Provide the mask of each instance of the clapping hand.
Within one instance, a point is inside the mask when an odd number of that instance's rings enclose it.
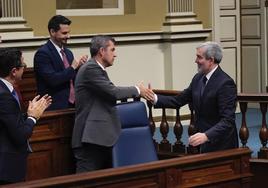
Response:
[[[84,55],[80,58],[79,63],[81,65],[82,65],[88,61],[88,55]]]
[[[77,61],[78,60],[74,59],[71,66],[75,69],[75,70],[88,61],[88,55],[84,55]]]
[[[40,98],[40,95],[38,95],[31,101],[29,101],[29,104],[27,112],[28,116],[35,118],[37,120],[39,119],[45,110],[52,102],[51,96],[45,95],[44,96]]]

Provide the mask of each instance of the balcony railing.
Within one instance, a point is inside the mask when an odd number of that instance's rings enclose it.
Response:
[[[240,109],[242,117],[241,125],[239,131],[239,138],[241,143],[241,147],[248,147],[247,145],[250,134],[247,124],[246,117],[247,117],[248,103],[255,103],[259,104],[262,119],[261,126],[259,132],[259,136],[261,145],[262,145],[258,152],[258,158],[268,159],[268,150],[267,146],[268,136],[268,131],[266,121],[267,108],[268,100],[268,94],[262,93],[251,94],[245,93],[239,93],[237,99]],[[173,145],[167,138],[167,134],[168,136],[170,130],[170,126],[167,120],[166,109],[162,107],[162,115],[160,125],[160,131],[162,138],[160,142],[155,141],[156,147],[160,153],[170,153],[178,155],[192,154],[199,153],[198,147],[194,147],[190,146],[186,147],[184,143],[181,140],[183,132],[183,127],[181,121],[180,113],[180,109],[175,109],[176,113],[175,122],[173,126],[173,132],[176,139],[175,143]],[[188,129],[188,135],[190,136],[197,132],[194,125],[194,112],[190,104],[189,106],[190,116],[190,121]],[[149,117],[152,133],[154,136],[156,127],[153,115],[153,108],[152,104],[148,103],[149,113]],[[155,94],[168,95],[172,95],[170,96],[178,95],[181,91],[169,90],[154,90]]]

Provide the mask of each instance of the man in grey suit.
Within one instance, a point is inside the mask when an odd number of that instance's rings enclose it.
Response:
[[[152,96],[152,91],[146,88],[141,84],[130,87],[119,87],[114,85],[110,80],[105,69],[110,66],[112,66],[116,56],[115,51],[115,41],[112,37],[100,35],[92,38],[90,50],[92,59],[81,67],[80,68],[77,74],[75,85],[76,105],[76,116],[72,139],[72,146],[76,162],[76,172],[78,173],[101,169],[107,168],[111,167],[112,155],[112,147],[116,142],[120,134],[121,126],[116,109],[116,101],[121,99],[141,96],[148,100],[154,100],[149,96]]]

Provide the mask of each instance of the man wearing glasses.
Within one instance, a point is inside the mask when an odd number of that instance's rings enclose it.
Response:
[[[51,97],[47,95],[40,98],[40,96],[36,96],[28,105],[27,114],[22,113],[20,104],[17,93],[13,87],[22,79],[23,72],[26,65],[23,61],[22,53],[18,50],[10,48],[0,48],[0,124],[0,185],[22,181],[25,179],[28,153],[32,151],[28,141],[32,133],[34,126],[44,111],[51,103]]]

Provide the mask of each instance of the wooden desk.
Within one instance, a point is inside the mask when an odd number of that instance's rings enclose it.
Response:
[[[178,187],[182,188],[187,187],[196,187],[217,188],[221,187],[228,188],[249,188],[252,174],[250,172],[249,166],[250,150],[246,148],[239,148],[230,150],[187,156],[179,158],[165,160],[136,165],[111,169],[101,170],[93,172],[84,173],[51,178],[25,182],[6,186],[6,188],[49,188],[53,187],[70,188],[79,187],[84,188],[88,187],[117,188],[132,188],[136,187],[143,188],[173,188]],[[40,171],[43,169],[36,169]]]
[[[30,140],[31,145],[34,152],[29,155],[28,160],[27,176],[26,179],[29,180],[52,177],[62,175],[70,174],[74,172],[74,164],[72,155],[71,144],[71,139],[72,131],[74,123],[74,109],[67,109],[65,110],[61,110],[45,112],[38,122],[34,129],[33,134]]]

